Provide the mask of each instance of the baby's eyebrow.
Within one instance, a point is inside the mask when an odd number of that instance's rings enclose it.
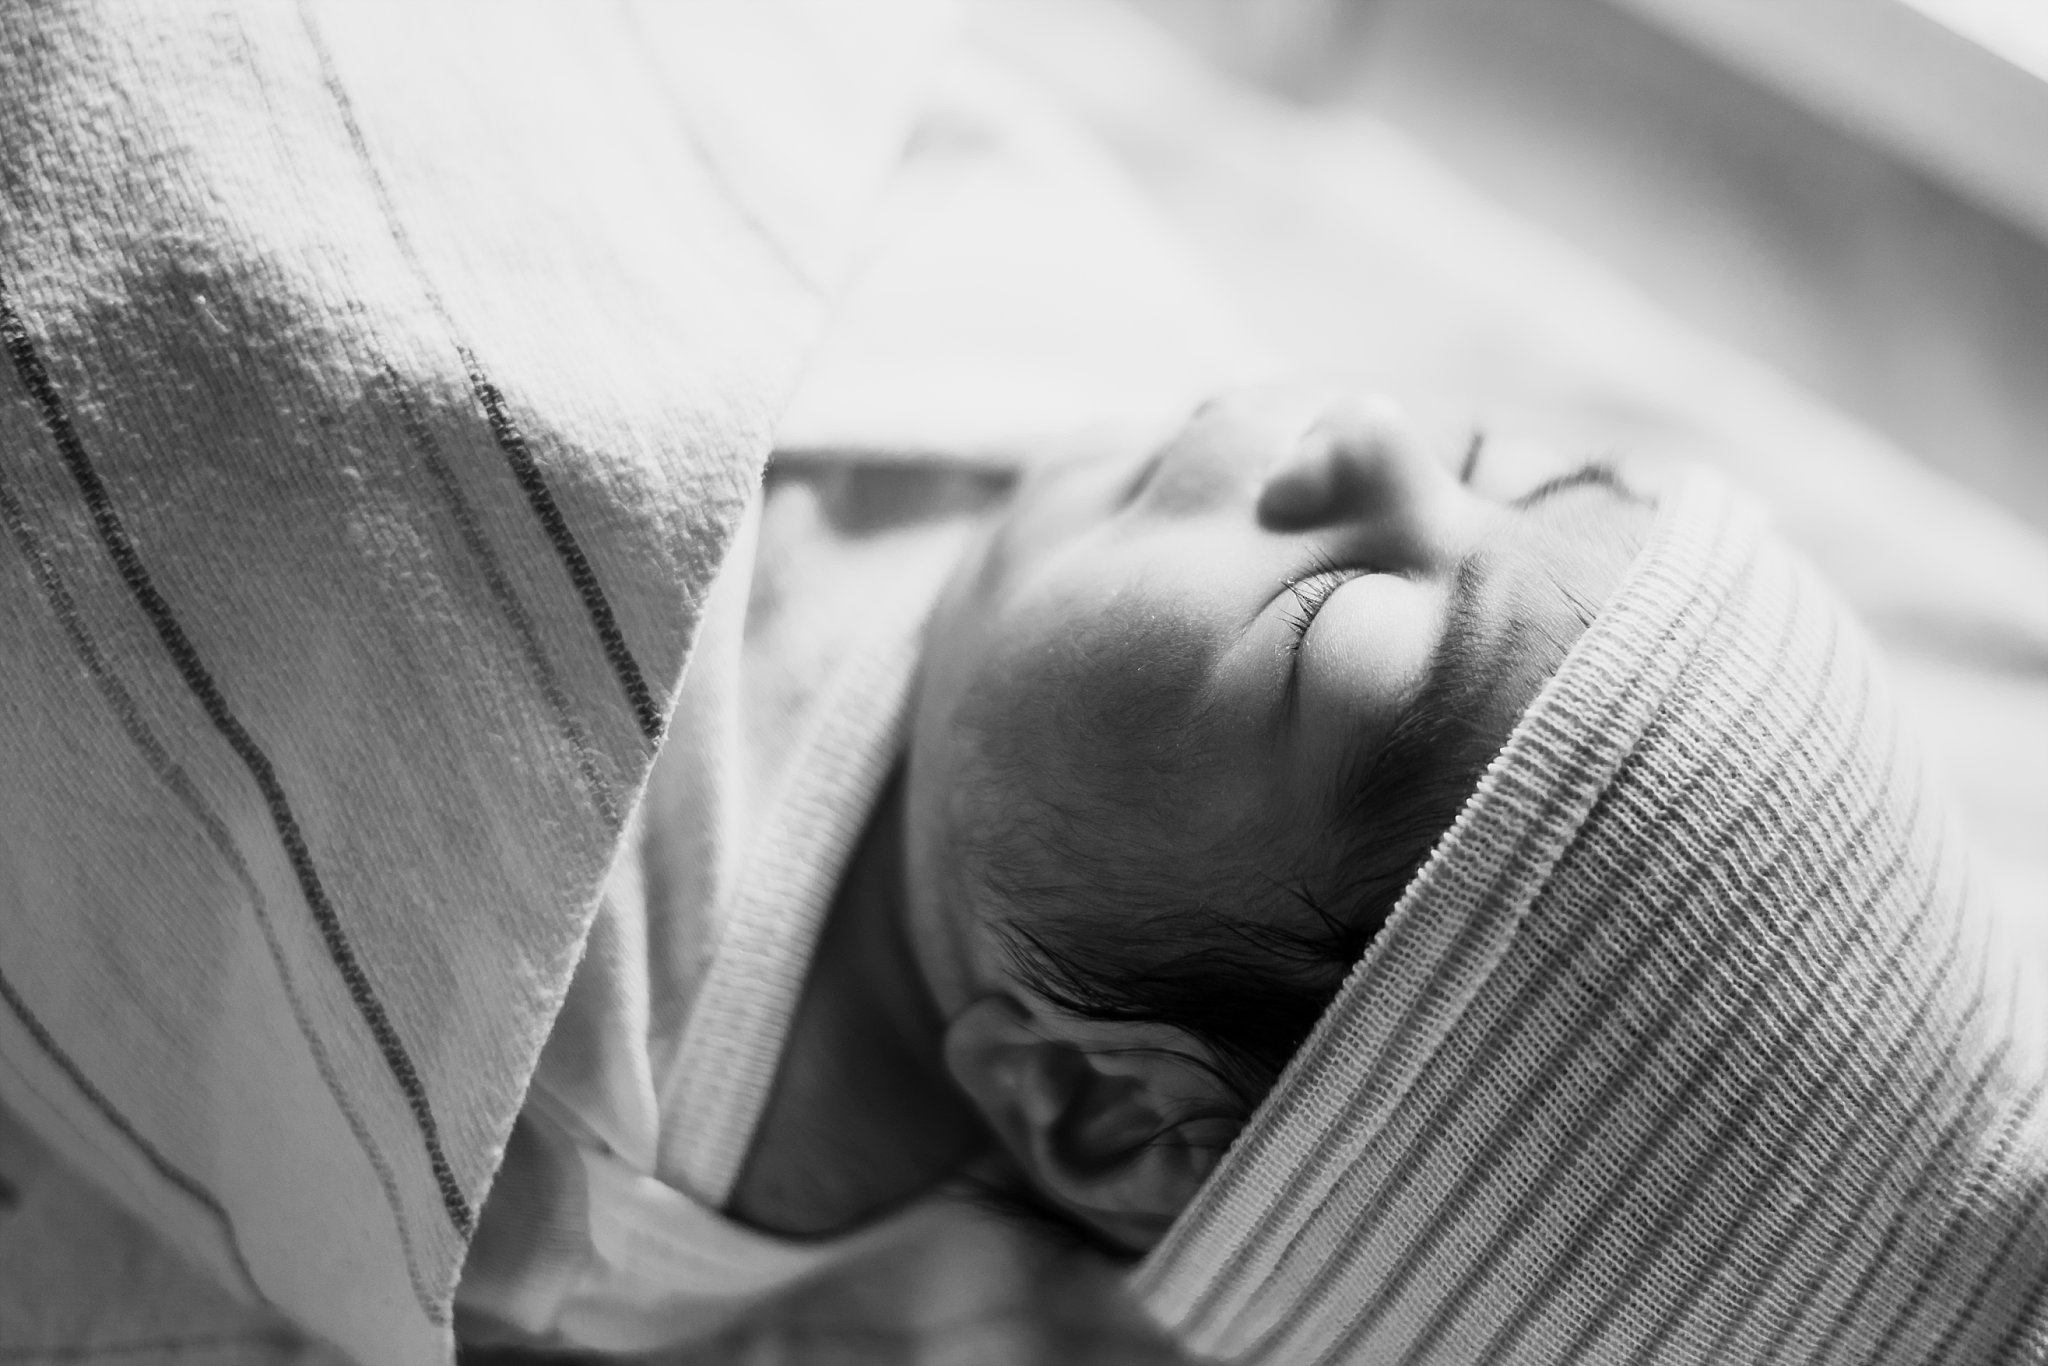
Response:
[[[1163,444],[1141,464],[1125,486],[1117,501],[1117,508],[1122,509],[1133,503],[1162,467],[1168,452],[1167,446]]]
[[[1604,487],[1626,497],[1633,497],[1632,493],[1623,483],[1614,467],[1605,461],[1593,460],[1565,473],[1548,479],[1534,489],[1509,501],[1508,505],[1518,511],[1526,511],[1546,500],[1568,490],[1583,486]]]
[[[1469,485],[1476,470],[1485,446],[1487,435],[1484,429],[1474,429],[1461,461],[1457,477],[1459,483]]]

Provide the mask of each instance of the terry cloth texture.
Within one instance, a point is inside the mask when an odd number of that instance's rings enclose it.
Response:
[[[899,154],[934,33],[925,5],[714,4],[577,7],[310,1],[285,5],[8,7],[0,22],[0,919],[0,1097],[30,1128],[245,1302],[285,1315],[368,1363],[446,1361],[451,1297],[483,1197],[667,722],[710,586],[759,479],[774,421],[821,323],[865,204]],[[148,1340],[129,1297],[82,1284],[76,1301],[24,1306],[0,1340],[8,1357]]]
[[[1150,1309],[1197,1352],[1226,1360],[1287,1363],[2020,1362],[2048,1351],[2048,1047],[2041,968],[1972,879],[1971,857],[1901,737],[1859,631],[1752,513],[1703,475],[1674,494],[1651,544],[1527,714],[1315,1032],[1203,1190],[1135,1278]]]

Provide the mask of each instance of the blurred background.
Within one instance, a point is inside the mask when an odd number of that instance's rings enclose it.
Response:
[[[1377,115],[1510,209],[1573,241],[1679,317],[1764,362],[2043,528],[2048,521],[2048,41],[2048,8],[2025,0],[1129,0],[1130,5],[1224,70],[1310,109]]]

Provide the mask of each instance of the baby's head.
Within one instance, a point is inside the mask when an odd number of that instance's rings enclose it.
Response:
[[[947,1064],[1038,1192],[1116,1245],[1139,1251],[1158,1239],[1311,1027],[1528,704],[1623,575],[1650,527],[1650,505],[1598,465],[1505,491],[1470,461],[1423,449],[1381,405],[1270,391],[1212,403],[1158,449],[1052,467],[1027,480],[982,552],[963,565],[932,626],[914,726],[907,803],[912,941],[948,1025]]]

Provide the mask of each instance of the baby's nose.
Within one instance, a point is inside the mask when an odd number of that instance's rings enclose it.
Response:
[[[1448,478],[1421,450],[1397,408],[1383,399],[1345,400],[1326,410],[1300,441],[1298,448],[1266,473],[1259,491],[1257,514],[1261,525],[1272,531],[1300,531],[1365,519],[1401,518],[1421,515],[1435,485]]]

